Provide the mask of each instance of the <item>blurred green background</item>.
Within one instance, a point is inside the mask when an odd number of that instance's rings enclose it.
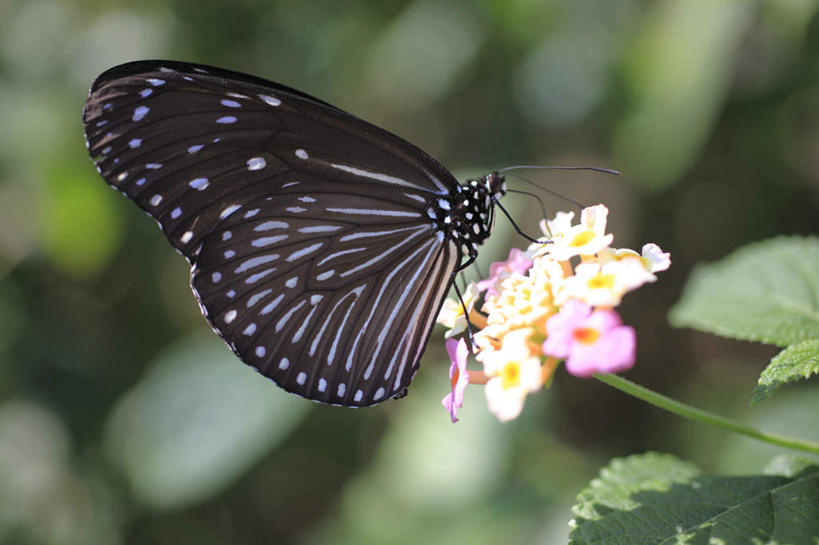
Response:
[[[620,179],[593,173],[529,173],[537,182],[586,204],[607,203],[616,246],[637,248],[652,240],[672,253],[673,269],[625,300],[621,313],[638,330],[638,365],[627,376],[670,395],[769,429],[815,437],[819,391],[811,383],[789,387],[752,411],[747,403],[757,376],[775,349],[669,328],[665,318],[693,264],[719,258],[741,244],[782,233],[819,233],[819,21],[814,0],[722,1],[552,0],[410,1],[365,2],[356,0],[199,2],[193,1],[0,0],[0,542],[19,544],[424,544],[563,543],[574,496],[610,457],[651,450],[672,452],[712,472],[757,473],[773,450],[679,421],[591,380],[577,380],[560,371],[551,389],[529,399],[521,419],[502,425],[487,413],[481,389],[470,387],[460,423],[453,426],[439,403],[448,385],[442,336],[435,334],[408,397],[362,411],[320,406],[282,392],[234,358],[210,332],[187,287],[187,268],[148,218],[99,179],[85,152],[81,108],[93,77],[110,66],[139,58],[166,58],[206,63],[260,75],[320,97],[415,142],[462,177],[517,163],[593,165],[622,169]],[[502,217],[481,258],[482,270],[521,241]],[[506,200],[527,231],[536,232],[538,209],[511,195]],[[571,205],[544,194],[550,214]]]

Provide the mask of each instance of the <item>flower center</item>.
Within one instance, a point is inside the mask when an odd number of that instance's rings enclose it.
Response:
[[[612,289],[614,285],[615,278],[613,274],[599,274],[589,279],[587,284],[590,289]]]
[[[574,339],[578,342],[585,344],[594,344],[598,340],[600,336],[600,332],[596,329],[592,328],[576,328],[572,334]]]
[[[518,386],[520,379],[520,366],[515,362],[510,362],[505,365],[501,372],[502,389],[507,390]]]
[[[590,242],[594,237],[594,232],[590,230],[585,230],[574,237],[571,242],[570,246],[577,247],[583,246]]]

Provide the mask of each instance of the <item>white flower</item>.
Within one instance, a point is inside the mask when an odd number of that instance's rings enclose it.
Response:
[[[615,306],[619,304],[623,295],[647,282],[654,282],[657,278],[644,268],[641,259],[626,258],[600,264],[595,262],[581,263],[576,267],[574,276],[567,279],[564,286],[559,295],[556,302],[561,305],[570,298],[574,298],[593,306]]]
[[[464,307],[460,301],[447,298],[443,304],[436,321],[450,329],[445,333],[445,338],[450,338],[464,331],[467,325],[467,317],[464,313]],[[477,299],[478,291],[474,283],[470,283],[463,293],[463,302],[466,307],[467,312],[471,312]]]
[[[652,273],[663,271],[667,270],[670,266],[671,262],[670,257],[670,253],[664,253],[658,245],[653,243],[648,243],[643,246],[642,251],[642,259],[647,270]]]
[[[548,222],[548,226],[553,234],[552,243],[544,247],[544,251],[550,254],[559,261],[564,261],[579,255],[593,255],[609,246],[613,240],[613,235],[605,233],[608,210],[603,204],[582,209],[580,224],[566,228],[574,214],[558,213],[554,221]]]
[[[526,395],[542,387],[542,377],[540,360],[532,351],[528,339],[532,332],[531,328],[511,331],[504,335],[500,349],[489,353],[483,359],[484,371],[490,378],[485,387],[485,392],[489,410],[502,421],[508,421],[518,416],[523,408]]]

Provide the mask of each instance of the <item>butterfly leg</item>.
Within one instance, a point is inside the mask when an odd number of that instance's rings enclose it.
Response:
[[[467,307],[464,301],[460,290],[457,285],[456,279],[456,275],[458,271],[453,271],[451,275],[451,281],[454,288],[457,296],[462,306],[467,326],[467,332],[469,339],[471,348],[475,346],[473,333],[472,328],[472,324],[469,318],[469,312]]]

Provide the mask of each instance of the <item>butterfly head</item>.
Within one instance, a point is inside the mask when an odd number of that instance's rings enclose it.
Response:
[[[486,189],[491,198],[494,200],[500,199],[507,191],[505,176],[496,171],[494,171],[484,176],[484,181]]]

